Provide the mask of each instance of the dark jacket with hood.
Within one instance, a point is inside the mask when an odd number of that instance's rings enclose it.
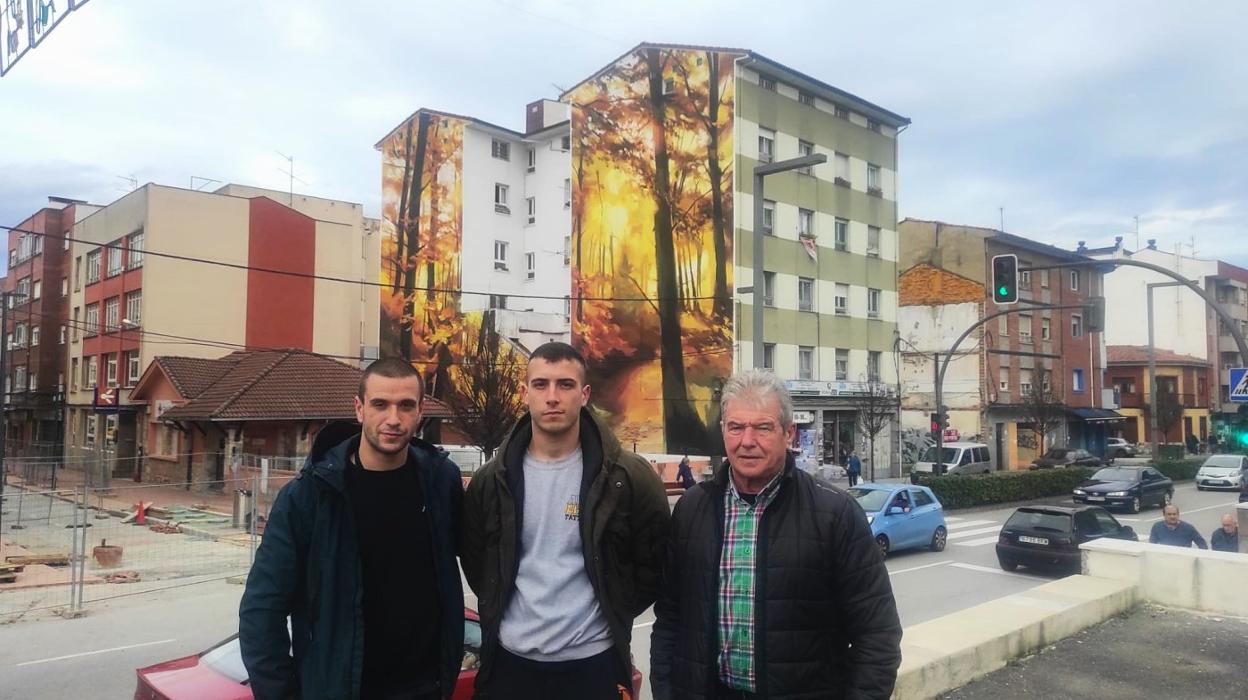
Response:
[[[851,496],[796,469],[790,453],[775,498],[763,512],[757,533],[755,576],[755,661],[757,697],[788,700],[887,699],[892,693],[900,660],[901,628],[887,570],[864,513]],[[696,700],[716,697],[719,648],[718,594],[729,464],[723,464],[711,479],[686,492],[674,509],[661,594],[656,603],[651,649],[651,688],[656,700]]]
[[[610,629],[621,668],[631,668],[630,647],[633,620],[655,601],[669,518],[666,492],[654,469],[645,459],[622,449],[610,430],[585,409],[581,409],[580,436],[584,467],[581,488],[579,524],[586,570]],[[533,434],[529,414],[523,416],[489,462],[475,474],[466,492],[461,560],[466,579],[478,597],[483,639],[481,662],[476,685],[476,698],[488,698],[489,680],[499,645],[499,624],[514,592],[520,557],[524,494],[524,457]]]
[[[239,614],[239,642],[255,700],[283,700],[289,698],[352,700],[359,697],[364,656],[361,565],[353,512],[345,488],[345,470],[349,459],[358,449],[361,429],[331,425],[321,431],[299,475],[282,488],[274,503],[242,597]],[[409,458],[415,461],[425,501],[424,516],[429,518],[437,590],[442,605],[439,675],[443,697],[451,697],[463,655],[463,590],[454,554],[462,504],[462,482],[459,470],[441,449],[415,438],[409,446]],[[413,504],[412,516],[421,516],[420,504]],[[394,542],[396,555],[403,555],[402,543]]]

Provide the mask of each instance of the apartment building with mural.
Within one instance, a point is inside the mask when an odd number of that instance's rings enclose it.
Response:
[[[1064,267],[1064,263],[1088,262],[1089,257],[997,230],[906,218],[898,225],[901,247],[898,323],[901,347],[902,385],[902,416],[907,456],[913,460],[929,430],[929,415],[935,411],[933,354],[947,352],[956,338],[970,326],[1007,307],[998,307],[991,299],[991,259],[998,254],[1017,254],[1020,268],[1046,267],[1020,274],[1018,312],[992,319],[978,328],[963,342],[949,366],[943,386],[943,404],[948,406],[951,426],[965,439],[987,443],[997,469],[1023,469],[1046,447],[1070,445],[1102,453],[1106,437],[1115,435],[1124,419],[1115,409],[1113,387],[1104,381],[1105,354],[1103,333],[1088,331],[1083,309],[1048,310],[1031,307],[1034,303],[1077,307],[1104,290],[1103,274],[1091,267]],[[1026,407],[1037,386],[1046,386],[1067,414],[1043,445],[1038,444],[1033,414]]]
[[[70,233],[75,223],[99,208],[84,202],[58,197],[49,197],[48,204],[8,232],[8,266],[1,288],[8,296],[7,324],[3,331],[7,350],[7,362],[3,370],[8,454],[60,455],[63,430],[68,301],[67,260]]]
[[[1200,392],[1199,405],[1209,407],[1210,428],[1225,432],[1237,417],[1239,405],[1229,401],[1229,368],[1245,366],[1228,326],[1205,301],[1189,289],[1171,286],[1153,288],[1154,346],[1162,351],[1207,363],[1212,372],[1204,390],[1193,384],[1184,393]],[[1185,276],[1213,295],[1232,317],[1232,323],[1248,336],[1248,271],[1221,260],[1194,255],[1182,245],[1168,251],[1158,248],[1154,239],[1147,240],[1145,246],[1136,250],[1127,249],[1119,235],[1109,247],[1082,248],[1087,256],[1107,260],[1122,259],[1148,262]],[[1170,278],[1148,270],[1123,266],[1106,275],[1106,305],[1113,310],[1113,322],[1106,327],[1108,345],[1146,347],[1148,323],[1146,299],[1149,284],[1172,282]]]
[[[355,363],[376,355],[377,256],[369,252],[377,238],[376,226],[366,221],[358,204],[229,185],[210,193],[148,183],[75,223],[67,259],[69,311],[66,374],[66,452],[71,455],[109,455],[115,476],[139,476],[139,447],[148,460],[177,460],[190,443],[188,434],[158,441],[161,413],[145,402],[134,402],[129,394],[155,357],[217,358],[233,350],[283,348],[306,350]],[[225,434],[217,437],[216,453],[224,449]]]
[[[752,366],[750,319],[754,295],[737,289],[752,275],[752,168],[759,163],[814,153],[826,154],[827,164],[768,177],[765,209],[764,363],[786,379],[798,402],[802,446],[814,457],[830,458],[865,445],[853,426],[858,401],[872,381],[895,388],[896,220],[897,135],[909,122],[906,118],[748,50],[642,43],[551,100],[529,104],[523,133],[439,111],[422,109],[379,142],[383,164],[383,283],[383,345],[425,363],[433,383],[454,384],[454,366],[444,359],[465,342],[447,339],[480,326],[473,316],[485,291],[493,307],[525,310],[530,326],[549,314],[589,361],[593,401],[616,429],[645,452],[717,453],[719,391],[732,371]],[[504,334],[522,350],[532,344],[515,328]],[[424,268],[413,280],[404,270]],[[894,442],[892,430],[879,444]]]

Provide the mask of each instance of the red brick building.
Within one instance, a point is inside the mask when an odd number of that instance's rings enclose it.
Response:
[[[1179,354],[1169,350],[1155,349],[1155,362],[1159,393],[1172,393],[1182,408],[1181,415],[1169,426],[1162,426],[1165,435],[1159,441],[1169,443],[1183,443],[1189,435],[1195,435],[1202,443],[1208,439],[1211,426],[1211,412],[1210,387],[1212,383],[1212,366],[1202,358]],[[1120,425],[1122,437],[1132,442],[1150,442],[1151,400],[1148,365],[1148,348],[1141,346],[1112,345],[1107,347],[1108,363],[1108,381],[1120,396],[1121,405],[1120,412],[1128,419]]]

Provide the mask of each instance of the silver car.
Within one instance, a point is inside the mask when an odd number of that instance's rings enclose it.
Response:
[[[1248,460],[1245,456],[1239,455],[1220,454],[1208,456],[1198,471],[1195,478],[1197,490],[1220,488],[1239,489]]]

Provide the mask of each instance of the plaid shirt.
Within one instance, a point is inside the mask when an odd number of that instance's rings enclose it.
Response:
[[[759,524],[765,509],[772,501],[778,491],[781,475],[777,475],[757,496],[753,505],[740,496],[730,475],[725,495],[725,513],[724,536],[719,572],[718,611],[719,633],[719,677],[729,687],[748,692],[754,692],[756,685],[756,670],[754,665],[755,633],[755,547]]]

